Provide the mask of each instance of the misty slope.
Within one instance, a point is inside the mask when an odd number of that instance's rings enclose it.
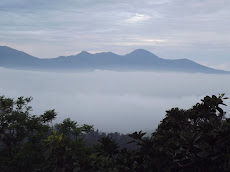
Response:
[[[61,56],[57,58],[47,59],[40,59],[20,51],[4,46],[0,46],[0,67],[20,69],[46,70],[51,70],[58,71],[56,70],[73,71],[89,71],[98,69],[101,70],[107,70],[130,71],[164,71],[187,72],[215,73],[230,73],[230,72],[220,70],[216,70],[199,64],[187,59],[178,59],[176,60],[162,59],[148,51],[142,49],[138,49],[130,53],[123,56],[115,54],[111,52],[106,52],[93,54],[83,51],[77,55],[69,56]]]
[[[37,58],[25,53],[21,51],[16,50],[9,47],[4,46],[0,46],[0,66],[3,67],[9,67],[24,68],[28,68],[36,66],[37,63],[39,63],[40,59]]]

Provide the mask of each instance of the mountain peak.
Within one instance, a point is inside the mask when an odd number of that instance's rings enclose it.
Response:
[[[90,53],[86,51],[83,51],[78,54],[79,55],[89,55]]]
[[[159,57],[149,51],[142,49],[137,49],[126,55],[126,56],[137,57],[137,58],[142,57],[143,59],[143,57],[151,59],[153,58],[156,59],[161,59]]]
[[[128,54],[137,55],[155,55],[149,51],[148,51],[144,49],[137,49]]]
[[[6,57],[10,58],[17,57],[24,57],[37,59],[37,58],[26,53],[22,51],[17,50],[7,46],[0,46],[0,51],[2,58],[4,55],[5,59]]]
[[[151,53],[151,52],[144,49],[137,49],[131,52],[132,53]]]
[[[17,52],[21,52],[23,51],[19,51],[10,47],[6,46],[0,46],[1,53],[2,51],[6,53],[7,52],[14,52],[12,51]]]
[[[7,46],[0,46],[0,49],[14,49]]]
[[[230,73],[225,71],[217,70],[203,66],[192,61],[187,59],[182,59],[172,60],[162,59],[150,52],[146,50],[142,49],[138,49],[124,56],[122,55],[118,55],[108,52],[92,54],[86,51],[82,51],[82,52],[74,56],[69,56],[51,59],[42,59],[36,58],[24,52],[16,50],[6,46],[0,46],[0,66],[5,67],[25,69],[50,70],[91,70],[89,71],[99,69],[105,70],[138,71],[140,70],[147,71],[163,71],[186,72],[190,72],[213,73]]]

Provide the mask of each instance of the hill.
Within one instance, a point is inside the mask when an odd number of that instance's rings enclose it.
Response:
[[[124,55],[118,55],[111,52],[105,52],[93,54],[83,51],[77,55],[67,56],[62,56],[55,58],[45,59],[41,59],[30,55],[24,52],[13,49],[9,47],[4,46],[0,46],[0,67],[29,70],[64,71],[84,71],[103,70],[126,71],[152,71],[175,72],[188,72],[211,73],[218,73],[225,74],[230,73],[229,71],[218,70],[204,66],[190,60],[186,59],[179,59],[173,60],[160,58],[154,54],[146,50],[138,49],[128,54]]]

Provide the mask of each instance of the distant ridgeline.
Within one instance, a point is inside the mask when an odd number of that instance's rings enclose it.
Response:
[[[16,69],[30,70],[34,70],[57,71],[85,71],[102,70],[125,71],[150,71],[173,72],[188,72],[209,73],[230,74],[229,71],[218,70],[207,67],[199,64],[187,59],[175,59],[177,60],[162,59],[148,51],[142,49],[138,49],[128,54],[124,55],[118,55],[111,52],[105,52],[93,54],[83,51],[77,55],[67,56],[62,56],[55,58],[45,59],[41,59],[30,55],[24,52],[13,49],[9,47],[4,46],[0,46],[0,67]]]

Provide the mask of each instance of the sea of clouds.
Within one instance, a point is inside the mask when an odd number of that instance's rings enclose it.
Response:
[[[230,75],[222,75],[204,74],[196,73],[192,74],[184,73],[166,73],[144,72],[127,72],[99,71],[80,73],[43,72],[15,70],[0,68],[0,95],[4,95],[7,97],[16,98],[20,96],[28,97],[32,95],[33,99],[31,105],[33,108],[32,114],[42,114],[45,110],[54,109],[59,113],[55,122],[60,122],[64,119],[69,117],[80,124],[84,123],[94,125],[94,128],[107,132],[113,132],[117,131],[123,133],[129,133],[137,130],[152,131],[156,128],[159,123],[165,116],[165,111],[175,107],[183,108],[187,109],[191,107],[206,95],[217,95],[220,93],[226,93],[226,97],[230,95]],[[228,99],[225,103],[229,106],[224,108],[229,117],[230,111],[230,102]]]

